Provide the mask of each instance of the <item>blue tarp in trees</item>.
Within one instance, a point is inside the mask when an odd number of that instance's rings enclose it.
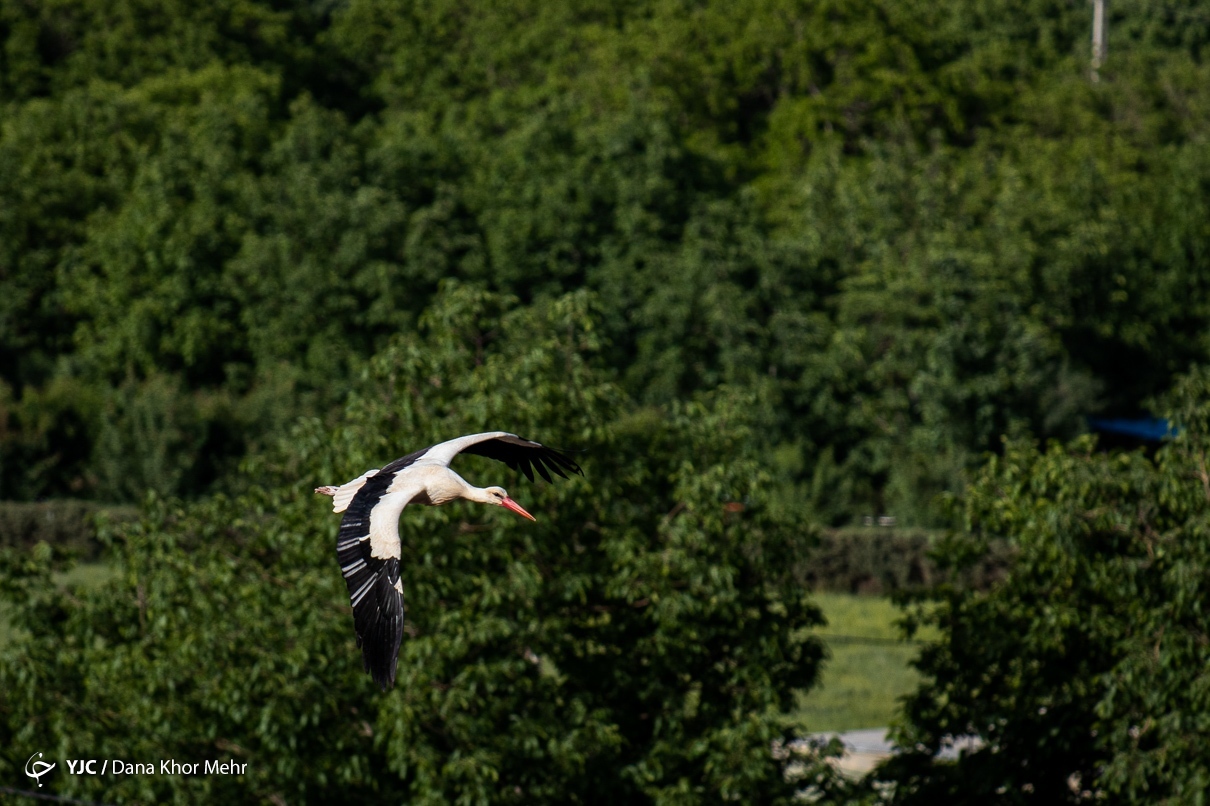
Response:
[[[1102,418],[1088,417],[1087,422],[1090,429],[1097,432],[1115,434],[1150,441],[1160,441],[1175,435],[1177,431],[1165,418]]]

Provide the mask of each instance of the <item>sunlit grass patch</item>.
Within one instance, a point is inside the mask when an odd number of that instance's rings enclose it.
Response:
[[[905,642],[895,624],[901,613],[888,598],[835,593],[820,593],[815,596],[828,621],[828,626],[819,630],[832,655],[824,666],[819,685],[800,698],[798,720],[803,729],[810,732],[837,731],[886,726],[895,713],[900,698],[914,690],[919,681],[919,674],[908,665],[918,650],[918,644]],[[934,630],[917,633],[914,643],[935,638]]]

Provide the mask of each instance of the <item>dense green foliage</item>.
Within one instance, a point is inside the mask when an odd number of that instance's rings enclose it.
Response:
[[[266,458],[243,469],[238,497],[215,496],[184,508],[153,500],[143,520],[112,535],[118,579],[98,590],[67,593],[50,584],[49,551],[5,554],[13,622],[31,637],[4,649],[0,669],[0,775],[18,776],[32,745],[65,759],[91,755],[135,761],[232,757],[250,765],[245,776],[63,776],[57,791],[108,800],[285,799],[289,801],[442,803],[789,802],[794,792],[771,748],[790,739],[796,692],[813,684],[824,651],[810,629],[822,620],[803,583],[801,557],[811,540],[761,490],[767,477],[746,451],[745,400],[728,391],[669,411],[636,406],[593,365],[598,337],[583,294],[503,315],[501,299],[455,288],[425,317],[427,337],[397,339],[377,356],[335,430],[307,419]],[[564,484],[528,486],[518,477],[512,491],[540,518],[536,525],[497,510],[458,505],[409,512],[402,523],[408,620],[396,687],[384,697],[362,670],[342,579],[333,565],[336,519],[311,488],[390,458],[395,444],[485,429],[501,421],[525,434],[541,428],[550,442],[582,446],[586,477]],[[467,456],[463,471],[499,474],[497,464]]]
[[[832,524],[883,511],[922,525],[935,492],[958,489],[963,473],[1005,433],[1072,437],[1088,413],[1132,413],[1191,361],[1209,359],[1210,70],[1203,61],[1210,25],[1195,0],[1138,0],[1112,4],[1112,58],[1095,85],[1086,76],[1087,7],[1063,0],[941,3],[829,2],[509,2],[474,8],[452,0],[285,4],[231,0],[197,6],[120,0],[39,4],[0,2],[0,481],[10,498],[73,495],[136,501],[144,490],[191,495],[215,487],[241,454],[300,415],[334,412],[363,363],[394,333],[411,330],[442,279],[455,277],[530,303],[586,286],[598,295],[607,360],[635,398],[663,405],[724,382],[749,389],[763,404],[754,439],[776,447],[776,484]]]
[[[885,773],[898,781],[899,803],[981,803],[998,796],[1000,802],[1081,802],[1095,796],[1116,803],[1197,803],[1204,796],[1210,777],[1210,758],[1203,740],[1210,714],[1206,698],[1210,661],[1206,609],[1210,580],[1210,374],[1197,371],[1179,386],[1171,402],[1181,433],[1153,457],[1140,452],[1111,455],[1093,452],[1088,439],[1045,450],[1015,442],[1002,458],[994,458],[969,487],[965,504],[967,530],[952,540],[943,555],[952,563],[969,563],[997,539],[1010,539],[1017,555],[1007,580],[987,592],[951,587],[931,602],[926,620],[941,627],[943,640],[922,654],[918,666],[930,679],[908,703],[899,741],[906,747],[934,751],[946,736],[976,735],[985,745],[954,764],[930,765],[926,752],[899,758]]]

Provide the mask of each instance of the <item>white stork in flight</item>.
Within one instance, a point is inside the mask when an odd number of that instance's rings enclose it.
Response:
[[[536,520],[500,487],[475,488],[448,467],[458,453],[476,454],[503,462],[514,470],[520,470],[532,482],[534,468],[548,482],[552,481],[548,469],[567,479],[566,470],[583,475],[581,468],[565,453],[499,430],[463,436],[414,452],[342,485],[317,487],[314,492],[333,497],[333,512],[343,513],[337,544],[337,557],[350,594],[358,645],[362,649],[365,668],[384,691],[394,683],[404,618],[404,608],[400,572],[401,544],[397,521],[407,504],[441,505],[460,498],[475,502],[501,506],[531,520]]]

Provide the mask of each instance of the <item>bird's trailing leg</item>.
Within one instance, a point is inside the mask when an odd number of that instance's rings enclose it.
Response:
[[[314,489],[314,493],[330,496],[334,496],[339,488],[335,486],[321,486]]]

